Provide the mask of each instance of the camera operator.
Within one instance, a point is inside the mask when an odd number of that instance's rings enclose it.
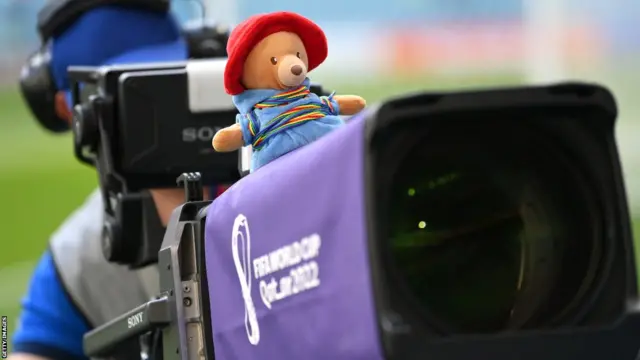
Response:
[[[13,352],[8,358],[12,360],[39,359],[84,359],[82,343],[83,335],[92,328],[100,325],[134,306],[146,301],[157,292],[158,276],[155,267],[149,266],[137,270],[107,262],[101,249],[103,210],[101,193],[97,189],[65,222],[51,237],[49,247],[42,256],[33,274],[25,297],[17,331],[13,338]],[[48,71],[55,88],[55,117],[69,122],[71,118],[69,84],[67,68],[72,65],[85,65],[89,66],[186,60],[192,52],[189,43],[170,12],[133,6],[125,1],[90,1],[93,7],[85,9],[61,30],[48,37],[44,35],[49,60]],[[154,189],[148,190],[157,210],[157,223],[165,226],[173,209],[184,201],[184,193],[177,189]],[[23,81],[40,64],[43,56],[32,56],[22,72]],[[67,131],[69,123],[39,120],[43,125],[54,132]],[[36,117],[43,112],[54,110],[36,108],[23,86],[23,93]],[[57,2],[49,1],[43,11]],[[224,187],[211,187],[212,192]]]

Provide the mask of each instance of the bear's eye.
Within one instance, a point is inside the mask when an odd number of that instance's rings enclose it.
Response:
[[[272,57],[270,60],[270,62],[274,65],[278,64],[277,63],[277,59],[276,57]]]
[[[301,56],[300,52],[297,52],[296,55],[298,58],[301,58]]]

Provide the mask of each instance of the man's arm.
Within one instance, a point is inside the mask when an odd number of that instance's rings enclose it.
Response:
[[[22,302],[23,308],[17,330],[13,338],[13,351],[8,360],[40,360],[44,359],[57,360],[85,360],[82,344],[83,336],[90,328],[90,326],[68,296],[57,273],[56,267],[51,254],[47,251],[42,257],[34,272],[26,295]]]

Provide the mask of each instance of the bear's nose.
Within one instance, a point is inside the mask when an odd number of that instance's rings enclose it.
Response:
[[[300,75],[301,74],[303,70],[301,66],[299,65],[295,65],[291,67],[291,72],[296,76]]]

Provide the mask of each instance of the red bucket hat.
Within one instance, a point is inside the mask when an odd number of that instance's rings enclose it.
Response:
[[[312,21],[300,15],[290,12],[274,12],[266,14],[255,15],[249,18],[234,28],[230,35],[227,46],[228,59],[225,67],[224,78],[225,91],[230,95],[236,95],[242,93],[245,89],[241,83],[242,74],[245,61],[250,51],[264,38],[274,33],[283,31],[296,33],[301,39],[308,54],[308,71],[312,70],[321,64],[326,58],[328,54],[328,46],[326,37],[322,29]]]

